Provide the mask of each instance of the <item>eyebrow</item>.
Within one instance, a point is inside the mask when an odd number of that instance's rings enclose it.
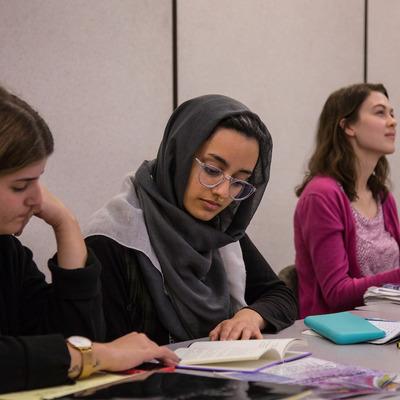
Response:
[[[384,104],[380,103],[376,104],[371,108],[384,107],[382,108],[387,109],[391,112],[394,112],[394,108],[392,107],[388,107]]]
[[[216,154],[212,153],[210,153],[207,155],[213,158],[220,163],[225,167],[229,167],[229,163],[224,159]],[[250,175],[254,172],[246,169],[241,169],[237,172],[244,173]]]
[[[14,182],[27,182],[34,181],[40,179],[40,177],[44,172],[44,170],[42,170],[39,175],[40,176],[29,177],[25,177],[19,178],[14,180]]]
[[[39,177],[25,177],[27,178],[23,178],[15,179],[14,182],[27,182],[34,181],[39,179]]]

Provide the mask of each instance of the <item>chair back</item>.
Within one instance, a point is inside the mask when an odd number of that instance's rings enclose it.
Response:
[[[293,292],[294,293],[297,300],[298,300],[298,280],[297,273],[295,265],[291,265],[284,267],[278,274],[278,278],[284,282]]]

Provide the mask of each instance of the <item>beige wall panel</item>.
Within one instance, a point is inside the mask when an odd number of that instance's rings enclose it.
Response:
[[[276,271],[294,261],[292,217],[296,202],[294,188],[301,180],[306,160],[311,152],[317,119],[323,103],[330,92],[344,85],[361,81],[363,77],[363,30],[364,0],[218,0],[179,0],[178,5],[179,102],[195,96],[207,93],[222,93],[241,100],[262,117],[271,131],[274,141],[273,162],[270,183],[262,203],[249,229],[250,235]]]
[[[384,84],[389,92],[390,100],[394,109],[398,122],[400,122],[400,90],[399,79],[400,75],[399,71],[400,59],[400,2],[397,0],[387,0],[383,1],[375,0],[369,0],[369,7],[368,40],[369,44],[368,49],[368,82],[380,82]],[[400,204],[400,161],[399,150],[394,154],[388,157],[391,165],[391,174],[393,189],[398,205]]]
[[[172,109],[171,3],[167,1],[86,0],[78,1],[0,0],[0,79],[2,83],[24,97],[38,108],[48,122],[55,136],[56,150],[50,161],[44,182],[73,209],[82,222],[94,211],[119,190],[123,177],[128,171],[136,168],[144,158],[152,158],[157,150],[165,122]],[[55,247],[50,230],[39,221],[35,221],[24,232],[23,241],[33,249],[40,266]]]

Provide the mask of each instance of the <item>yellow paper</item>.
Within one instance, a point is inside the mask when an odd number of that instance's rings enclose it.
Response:
[[[86,379],[78,381],[74,384],[57,386],[33,390],[16,392],[5,394],[0,394],[0,400],[50,400],[69,395],[74,393],[83,391],[103,388],[118,382],[141,380],[146,378],[153,373],[151,372],[145,372],[132,375],[122,375],[106,373],[98,373]]]

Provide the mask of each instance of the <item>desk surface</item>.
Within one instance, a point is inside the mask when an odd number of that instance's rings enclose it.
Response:
[[[387,372],[400,372],[400,351],[394,343],[381,345],[367,344],[337,345],[323,338],[309,335],[303,335],[302,331],[309,329],[304,325],[303,320],[297,320],[295,324],[285,329],[277,334],[265,334],[264,338],[299,338],[308,343],[307,349],[315,357],[344,364],[355,365]],[[387,319],[400,320],[400,305],[372,305],[366,310],[356,310],[351,312],[364,317],[373,317]],[[191,342],[183,342],[170,345],[171,348],[185,347]]]
[[[324,338],[307,335],[303,335],[301,332],[308,328],[304,325],[303,321],[297,321],[294,325],[286,329],[277,336],[282,337],[293,337],[300,338],[308,343],[308,351],[311,351],[313,356],[319,358],[345,364],[355,365],[387,372],[400,372],[400,351],[395,344],[376,345],[370,344],[337,345]],[[264,335],[267,337],[274,337],[274,335]]]
[[[274,390],[284,392],[290,389],[295,391],[300,389],[295,388],[279,387],[270,384],[215,380],[206,382],[198,376],[212,376],[212,373],[196,371],[185,371],[181,370],[179,374],[154,375],[142,382],[124,384],[98,392],[86,398],[120,398],[158,398],[188,398],[180,396],[198,389],[200,398],[215,399],[217,393],[224,399],[227,392],[233,394],[231,398],[252,399],[250,386],[254,385],[254,394],[259,394],[260,390],[264,390],[267,399],[267,394]],[[301,334],[306,328],[302,320],[298,320],[290,327],[276,334],[265,334],[264,338],[300,338],[308,344],[307,349],[314,357],[335,362],[394,373],[400,372],[400,351],[395,344],[375,345],[371,344],[337,345],[323,338]],[[375,304],[352,312],[364,317],[372,317],[393,320],[400,320],[400,305]],[[193,341],[170,344],[169,348],[185,347]],[[41,396],[33,397],[19,397],[21,393],[14,397],[9,398],[42,398]],[[204,392],[204,388],[213,388]],[[168,396],[173,393],[175,397]]]

